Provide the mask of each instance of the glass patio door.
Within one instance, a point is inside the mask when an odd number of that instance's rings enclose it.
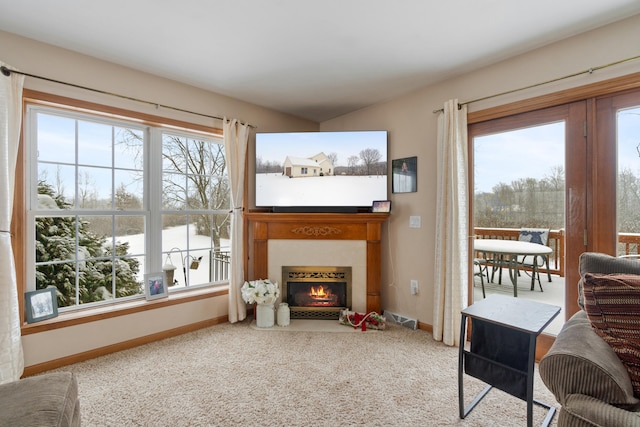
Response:
[[[633,91],[618,95],[597,99],[597,143],[594,148],[591,168],[596,172],[592,178],[594,193],[593,250],[618,256],[638,254],[640,243],[640,91]]]
[[[518,240],[520,228],[539,228],[550,229],[548,245],[554,250],[549,259],[553,282],[548,282],[546,268],[540,268],[540,286],[537,281],[532,291],[529,286],[531,279],[523,271],[518,279],[518,297],[550,303],[575,312],[570,301],[576,299],[565,283],[577,282],[575,275],[579,254],[585,250],[584,233],[586,225],[586,148],[585,124],[587,107],[584,101],[473,124],[469,128],[471,181],[473,192],[470,235],[481,238]],[[485,286],[485,291],[513,295],[513,288],[508,274],[499,284],[499,278],[494,276],[491,284]],[[475,299],[483,297],[478,288],[478,277],[474,277],[469,292]],[[548,333],[557,334],[567,315],[562,315]]]
[[[617,201],[616,205],[617,231],[618,240],[617,255],[638,255],[640,242],[640,101],[638,104],[618,110],[616,115],[617,171]]]

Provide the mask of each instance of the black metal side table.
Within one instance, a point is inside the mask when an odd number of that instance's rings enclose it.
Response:
[[[458,374],[459,404],[460,418],[464,419],[488,392],[494,387],[527,402],[527,426],[532,427],[534,403],[549,409],[542,426],[548,426],[556,412],[554,407],[533,399],[536,338],[560,312],[560,307],[542,303],[500,295],[491,295],[486,298],[462,310]],[[488,384],[474,399],[468,406],[464,405],[463,377],[466,374],[479,379]],[[465,349],[467,326],[467,318],[471,318],[471,334],[469,351]]]

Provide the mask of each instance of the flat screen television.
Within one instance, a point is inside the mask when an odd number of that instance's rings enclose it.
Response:
[[[374,201],[388,199],[387,160],[387,131],[368,131],[302,132],[276,133],[257,133],[255,155],[255,204],[257,208],[268,208],[275,212],[356,212],[369,211]]]

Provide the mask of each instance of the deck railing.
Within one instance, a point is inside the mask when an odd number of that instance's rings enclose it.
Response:
[[[550,273],[564,277],[564,229],[560,230],[550,230],[549,239],[547,245],[552,248],[553,252],[549,257],[550,267]],[[490,228],[476,227],[475,230],[475,238],[509,240],[518,240],[520,229],[502,228]]]
[[[550,257],[550,269],[551,273],[564,277],[564,247],[565,241],[564,237],[565,229],[558,230],[550,230],[548,245],[554,250]],[[475,238],[511,240],[517,240],[519,236],[520,230],[508,228],[491,228],[475,227]],[[636,255],[640,254],[640,233],[618,233],[618,256],[625,255]]]
[[[229,279],[230,255],[230,251],[226,250],[227,251],[216,250],[218,251],[210,251],[210,264],[209,281],[212,282],[224,281]]]
[[[618,233],[618,255],[636,255],[640,254],[640,233]]]

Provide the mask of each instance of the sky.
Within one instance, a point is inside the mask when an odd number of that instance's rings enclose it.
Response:
[[[618,112],[618,169],[626,168],[631,170],[635,175],[640,176],[640,107],[632,109],[622,110]]]
[[[75,186],[75,170],[73,166],[76,154],[76,138],[82,142],[77,149],[78,162],[83,165],[78,172],[87,185],[97,192],[96,197],[102,200],[111,197],[112,190],[111,185],[112,177],[110,168],[112,164],[119,169],[115,173],[116,189],[120,183],[124,183],[130,193],[142,196],[142,183],[139,178],[141,166],[133,153],[141,147],[112,149],[113,132],[119,133],[120,128],[105,124],[88,121],[77,121],[77,131],[75,119],[40,112],[37,116],[38,124],[38,148],[37,157],[39,162],[54,162],[53,164],[39,163],[37,174],[40,178],[44,172],[49,183],[55,183],[58,177],[63,187],[68,200],[73,199]],[[140,133],[136,128],[130,128]]]
[[[546,125],[474,138],[474,193],[491,192],[494,186],[500,183],[511,184],[511,182],[521,178],[532,178],[541,179],[551,175],[554,167],[561,166],[564,171],[565,156],[564,141],[565,127],[563,121]],[[637,149],[640,142],[640,108],[618,111],[618,169],[627,168],[640,177],[640,154]]]
[[[514,180],[527,177],[541,179],[551,174],[554,167],[564,166],[564,124],[560,122],[547,125],[479,137],[474,140],[474,168],[475,192],[491,192],[493,187],[500,183],[510,184]],[[322,151],[326,154],[334,152],[338,155],[338,166],[346,166],[348,157],[359,153],[363,148],[378,148],[386,161],[387,149],[387,133],[383,131],[342,132],[257,133],[256,151],[263,161],[283,162],[287,155],[307,157]],[[111,127],[96,123],[82,122],[78,131],[84,145],[78,155],[81,162],[87,165],[84,170],[92,176],[94,183],[110,182],[110,172],[101,168],[111,164]],[[47,141],[39,145],[38,160],[73,163],[75,144],[74,120],[42,113],[39,117],[39,129],[41,141]],[[618,157],[619,169],[627,168],[640,177],[640,154],[637,149],[640,142],[640,107],[622,110],[618,114]],[[131,153],[115,151],[113,160],[116,166],[122,168],[117,182],[136,183],[136,173],[125,170],[138,168]],[[41,168],[49,169],[49,179],[59,172],[67,191],[73,190],[74,172],[72,167],[63,166],[58,168],[41,164]],[[111,187],[100,186],[100,197],[110,197]],[[139,194],[143,189],[137,188],[129,190]]]
[[[335,166],[348,166],[347,159],[351,156],[357,156],[362,149],[369,148],[377,148],[382,156],[382,161],[386,160],[387,152],[387,131],[352,131],[348,132],[309,132],[287,133],[256,133],[256,156],[261,158],[263,162],[274,162],[283,163],[287,156],[307,158],[321,152],[327,154],[336,152],[338,162]]]
[[[564,122],[560,122],[546,125],[474,138],[474,181],[475,193],[484,192],[491,192],[494,186],[500,183],[511,184],[511,182],[520,178],[531,178],[542,179],[552,173],[553,167],[564,166]]]

